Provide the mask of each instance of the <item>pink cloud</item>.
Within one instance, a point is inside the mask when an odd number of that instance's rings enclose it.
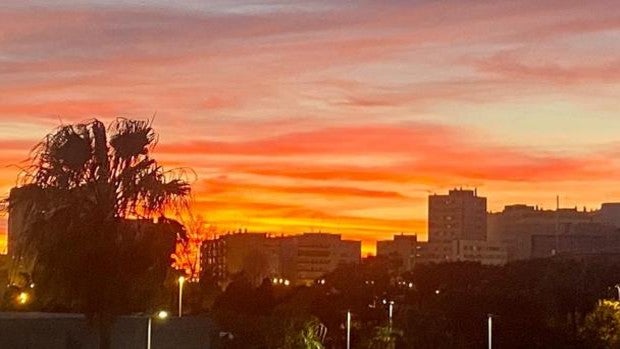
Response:
[[[503,141],[486,122],[490,114],[510,125],[511,98],[542,100],[541,105],[561,99],[584,111],[584,117],[602,117],[591,106],[593,97],[579,90],[612,89],[620,77],[617,58],[620,48],[611,40],[603,52],[589,47],[594,42],[605,43],[620,27],[616,1],[455,1],[435,2],[384,1],[355,3],[310,1],[272,7],[226,8],[203,10],[174,5],[159,8],[104,4],[97,6],[41,5],[34,11],[17,3],[0,9],[0,96],[0,129],[7,137],[16,127],[2,129],[3,123],[17,120],[29,125],[41,125],[39,134],[31,129],[19,139],[33,138],[33,142],[0,140],[0,164],[13,164],[26,157],[31,146],[59,122],[79,121],[95,116],[108,120],[119,115],[144,118],[157,113],[156,124],[162,136],[155,153],[167,163],[195,168],[203,181],[194,190],[204,210],[232,226],[231,213],[239,214],[262,228],[302,229],[314,215],[333,228],[340,219],[348,233],[366,238],[391,231],[423,229],[425,191],[471,182],[511,190],[523,184],[535,198],[533,186],[571,182],[586,183],[618,177],[620,166],[609,150],[587,147],[575,153],[542,152],[539,146],[518,141],[532,130],[515,128],[508,131],[516,141]],[[0,186],[9,189],[16,170],[3,168]],[[467,107],[488,117],[465,121],[461,114]],[[606,192],[606,187],[586,192],[571,188],[575,196]],[[364,209],[391,212],[389,217],[379,214],[359,213]],[[615,91],[610,92],[609,110],[616,111]],[[390,209],[397,204],[411,210],[406,215]],[[345,209],[353,201],[358,211]],[[212,179],[228,174],[229,180]]]
[[[517,55],[506,53],[500,53],[489,58],[478,62],[477,66],[482,72],[494,74],[508,80],[515,81],[535,81],[548,82],[560,85],[598,82],[607,83],[616,83],[620,82],[620,60],[616,58],[610,59],[604,62],[584,63],[569,65],[564,65],[556,63],[533,63],[520,60]]]
[[[620,167],[600,164],[600,155],[588,154],[581,156],[565,156],[548,154],[489,144],[479,139],[474,139],[466,130],[431,124],[409,124],[398,126],[374,125],[325,129],[290,134],[261,140],[232,142],[202,141],[174,144],[163,144],[157,148],[157,152],[163,154],[179,154],[268,156],[274,158],[283,157],[288,163],[277,162],[271,164],[266,159],[264,163],[230,164],[224,166],[232,171],[238,171],[264,175],[282,175],[321,179],[334,179],[338,178],[363,179],[408,178],[419,180],[421,176],[431,176],[471,179],[525,181],[564,180],[604,177],[619,171]],[[309,156],[345,156],[358,154],[394,156],[397,160],[395,165],[378,165],[371,162],[321,165],[304,159]]]

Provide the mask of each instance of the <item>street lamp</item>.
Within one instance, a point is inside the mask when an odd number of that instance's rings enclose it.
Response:
[[[152,335],[152,320],[153,316],[149,314],[147,322],[147,344],[146,349],[151,349]],[[167,311],[161,310],[155,314],[155,317],[159,320],[165,320],[168,316],[169,315]]]
[[[618,299],[620,302],[620,284],[616,284],[615,287],[618,291]]]
[[[492,314],[488,314],[488,349],[492,349],[492,320],[493,316]]]
[[[183,286],[186,280],[184,276],[180,276],[178,279],[179,286],[179,290],[178,309],[178,316],[181,317],[182,317],[182,302],[183,290]]]
[[[17,301],[20,305],[24,305],[28,303],[30,299],[30,297],[29,293],[25,292],[20,292],[17,297]]]
[[[350,310],[348,310],[346,316],[346,348],[349,349],[350,349],[351,339],[351,314]]]
[[[279,285],[290,286],[290,280],[282,278],[273,278],[272,283],[275,285]]]
[[[394,301],[389,301],[388,312],[389,318],[389,322],[390,326],[392,325],[393,313]]]

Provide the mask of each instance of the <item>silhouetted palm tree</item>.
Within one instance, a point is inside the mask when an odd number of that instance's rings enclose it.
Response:
[[[175,239],[185,231],[180,224],[161,217],[157,224],[152,221],[163,215],[166,209],[183,203],[190,189],[181,172],[166,172],[148,153],[158,138],[148,121],[118,119],[107,128],[99,120],[73,125],[62,125],[34,148],[31,166],[24,173],[21,187],[13,189],[8,200],[10,225],[18,239],[15,253],[20,263],[13,266],[31,272],[38,301],[42,308],[84,312],[106,329],[115,314],[132,311],[143,311],[154,290],[160,288],[169,266]],[[109,337],[102,330],[101,347],[108,346]]]

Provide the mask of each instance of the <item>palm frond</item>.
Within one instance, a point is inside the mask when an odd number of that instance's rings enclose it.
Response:
[[[127,297],[128,288],[136,287],[136,280],[156,282],[163,281],[166,269],[170,264],[176,238],[185,235],[184,228],[168,219],[154,224],[152,218],[162,216],[169,207],[183,204],[191,191],[184,171],[166,171],[153,159],[149,157],[148,150],[157,139],[149,121],[118,119],[107,129],[98,119],[74,125],[62,125],[42,140],[31,152],[30,166],[25,168],[19,188],[13,190],[6,201],[7,209],[18,224],[17,254],[20,268],[25,264],[41,291],[41,304],[63,304],[66,308],[92,313],[99,313],[124,307],[123,301],[134,305]],[[141,295],[136,302],[149,298],[144,295],[153,290],[143,290],[132,294]]]
[[[148,148],[157,137],[151,125],[150,121],[123,119],[125,118],[118,118],[109,128],[111,133],[110,144],[114,151],[116,156],[123,160],[128,160],[139,156],[148,154]]]

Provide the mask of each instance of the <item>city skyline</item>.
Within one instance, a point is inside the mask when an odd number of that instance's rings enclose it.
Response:
[[[619,111],[620,55],[618,4],[612,1],[482,2],[454,1],[449,3],[389,1],[384,3],[362,2],[355,4],[320,1],[286,2],[214,1],[144,7],[131,1],[29,2],[9,1],[0,8],[0,195],[8,195],[22,164],[31,148],[61,122],[70,123],[96,117],[109,124],[116,116],[146,119],[153,117],[161,139],[153,154],[167,167],[190,167],[196,172],[198,181],[192,184],[198,212],[223,231],[235,229],[297,233],[320,229],[363,241],[366,253],[374,242],[401,232],[426,234],[427,195],[459,187],[479,190],[493,212],[515,202],[554,208],[557,194],[563,206],[596,209],[604,202],[620,201]],[[6,217],[0,217],[0,251],[5,247]]]

